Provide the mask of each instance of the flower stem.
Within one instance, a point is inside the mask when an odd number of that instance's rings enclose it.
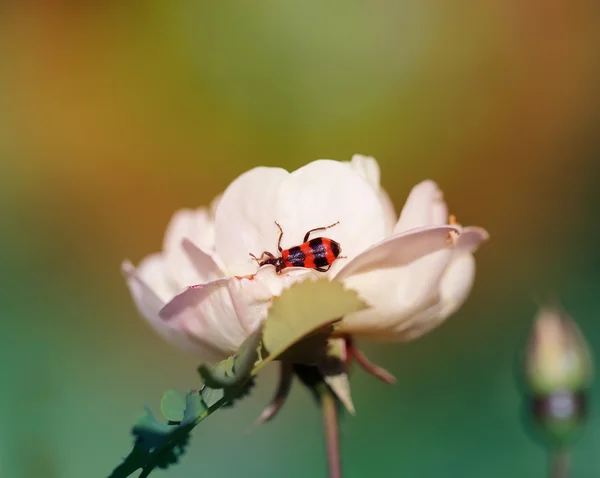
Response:
[[[342,478],[339,441],[338,413],[336,399],[328,386],[322,386],[320,393],[324,431],[327,450],[327,454],[329,473],[329,478]]]
[[[569,452],[565,449],[558,449],[550,452],[550,457],[549,478],[568,478],[569,474],[570,457]]]

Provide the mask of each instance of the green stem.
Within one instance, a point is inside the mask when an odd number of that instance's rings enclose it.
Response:
[[[550,463],[549,478],[569,478],[570,453],[565,449],[558,449],[550,452]]]
[[[323,423],[327,452],[329,474],[329,478],[342,478],[340,455],[338,417],[338,413],[336,399],[328,386],[322,386],[320,395],[321,401]]]

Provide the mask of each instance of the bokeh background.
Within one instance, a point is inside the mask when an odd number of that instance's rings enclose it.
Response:
[[[317,158],[348,160],[354,152],[379,158],[383,182],[399,211],[412,184],[429,177],[440,183],[451,209],[462,223],[486,226],[492,238],[478,253],[478,277],[471,298],[459,313],[432,334],[405,346],[363,344],[372,359],[391,369],[399,382],[390,388],[355,370],[351,378],[358,415],[342,423],[343,459],[347,477],[468,477],[545,476],[545,451],[527,437],[519,419],[521,400],[512,372],[539,300],[554,294],[579,323],[598,356],[600,348],[600,230],[597,219],[600,196],[600,7],[593,0],[510,0],[502,2],[454,1],[293,2],[269,0],[262,2],[67,2],[5,2],[0,7],[0,297],[1,301],[0,474],[1,478],[59,478],[106,477],[131,447],[130,427],[146,402],[156,408],[163,390],[197,385],[194,360],[159,340],[137,314],[118,269],[124,257],[136,261],[160,248],[165,226],[175,209],[206,204],[240,173],[259,164],[295,168]],[[198,427],[183,463],[156,477],[323,476],[325,463],[319,413],[306,390],[297,385],[278,419],[246,436],[244,432],[274,391],[274,370],[266,371],[253,395],[233,409],[219,412]],[[595,391],[590,423],[574,450],[574,477],[600,475],[600,395]]]

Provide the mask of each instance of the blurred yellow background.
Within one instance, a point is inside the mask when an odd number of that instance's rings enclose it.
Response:
[[[387,387],[357,371],[352,378],[357,417],[342,420],[343,458],[347,476],[468,477],[542,476],[546,460],[543,450],[527,437],[519,420],[521,401],[512,373],[538,300],[554,293],[580,324],[594,350],[600,348],[600,229],[595,222],[600,196],[600,6],[589,0],[479,2],[471,1],[281,2],[66,2],[29,1],[0,6],[0,181],[2,330],[0,352],[3,386],[0,392],[0,477],[104,478],[131,447],[129,430],[145,401],[155,408],[163,390],[196,386],[195,361],[159,340],[137,314],[119,270],[124,257],[136,261],[160,248],[165,225],[176,208],[205,205],[240,173],[259,164],[293,169],[319,158],[347,160],[356,152],[378,157],[383,182],[399,211],[412,185],[428,177],[437,181],[459,222],[486,226],[492,238],[477,255],[478,277],[470,299],[457,315],[429,336],[405,346],[364,344],[367,352],[399,377],[395,387]],[[248,436],[243,433],[273,393],[274,371],[262,375],[254,394],[233,409],[217,413],[198,428],[182,464],[156,476],[184,477],[275,476],[322,476],[325,464],[318,412],[306,391],[297,386],[279,418]],[[574,452],[574,477],[600,474],[600,420],[596,413]]]

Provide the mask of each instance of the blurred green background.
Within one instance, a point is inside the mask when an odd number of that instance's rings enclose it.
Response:
[[[363,344],[373,360],[389,368],[399,380],[390,388],[355,370],[351,379],[357,416],[342,420],[343,460],[347,477],[496,477],[545,476],[546,453],[525,435],[519,418],[521,399],[513,378],[514,363],[540,299],[554,293],[579,323],[595,351],[600,350],[600,228],[595,221],[600,200],[600,6],[589,0],[430,1],[266,2],[8,2],[0,7],[0,210],[1,300],[0,477],[5,478],[59,478],[106,477],[131,447],[130,427],[146,402],[156,408],[163,390],[197,385],[194,360],[162,342],[138,316],[119,270],[124,257],[136,261],[160,248],[165,225],[176,208],[206,204],[240,173],[259,164],[294,169],[316,158],[349,159],[353,153],[375,155],[381,163],[383,183],[399,211],[412,185],[426,178],[437,180],[460,223],[486,226],[492,238],[477,255],[479,276],[469,301],[457,315],[427,337],[405,346]],[[319,414],[307,391],[298,385],[278,419],[247,436],[243,433],[272,395],[275,375],[272,368],[261,376],[255,394],[233,409],[217,413],[198,428],[183,463],[156,477],[324,476],[325,461]],[[600,396],[595,393],[590,424],[574,451],[574,477],[600,475]]]

